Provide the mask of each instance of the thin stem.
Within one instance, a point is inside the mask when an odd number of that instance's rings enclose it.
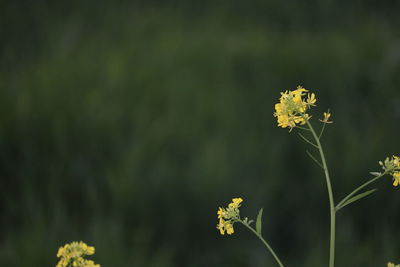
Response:
[[[323,123],[323,125],[318,137],[320,139],[324,131],[326,124],[327,123]]]
[[[298,128],[303,130],[310,131],[310,129],[296,125],[296,128]]]
[[[306,151],[306,152],[310,158],[314,160],[319,166],[320,167],[323,169],[324,169],[323,165],[307,150]]]
[[[358,187],[349,194],[341,201],[337,205],[335,208],[336,212],[337,211],[342,208],[342,206],[345,202],[362,189],[370,184],[384,176],[387,173],[385,172],[366,182],[360,186]]]
[[[240,220],[237,221],[241,223],[246,227],[258,237],[266,247],[272,255],[280,267],[284,267],[284,266],[274,251],[264,238],[255,230],[252,227]]]
[[[335,234],[336,214],[331,183],[331,182],[328,169],[327,166],[325,157],[322,146],[320,142],[319,138],[313,128],[309,121],[307,119],[307,124],[317,144],[319,150],[322,163],[325,175],[328,193],[329,198],[330,210],[330,248],[329,267],[334,267],[335,253]]]
[[[310,141],[300,133],[298,131],[298,134],[304,141],[308,143],[314,147],[318,149],[318,146],[313,143]]]

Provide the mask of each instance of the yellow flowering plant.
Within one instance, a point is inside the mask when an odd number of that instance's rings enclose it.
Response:
[[[229,204],[227,208],[219,208],[217,212],[219,223],[217,224],[217,228],[220,232],[221,236],[225,234],[225,231],[229,236],[235,232],[233,227],[234,223],[239,223],[243,225],[256,235],[263,243],[273,256],[279,265],[283,267],[283,265],[279,258],[271,247],[268,243],[262,236],[262,225],[261,221],[263,210],[264,209],[260,209],[257,218],[256,224],[256,228],[252,228],[251,224],[254,220],[250,220],[246,217],[241,219],[240,215],[240,211],[239,209],[243,200],[242,198],[233,198],[231,203]]]
[[[95,249],[93,246],[89,246],[85,243],[81,241],[80,242],[74,241],[59,248],[57,255],[60,259],[56,266],[57,267],[100,267],[100,264],[96,264],[91,260],[87,260],[83,258],[88,255],[92,255],[95,253]]]
[[[321,144],[321,137],[324,132],[326,125],[333,123],[330,119],[332,115],[329,111],[323,113],[323,118],[318,120],[322,123],[318,134],[312,125],[310,119],[313,117],[308,113],[311,107],[316,106],[316,98],[315,94],[300,86],[295,90],[282,92],[279,99],[279,103],[275,104],[275,111],[273,115],[277,118],[278,127],[289,128],[289,132],[295,129],[299,129],[297,133],[301,139],[317,150],[317,156],[306,150],[308,155],[323,171],[327,188],[330,211],[330,234],[329,267],[334,267],[335,261],[335,235],[336,213],[344,207],[361,199],[373,193],[376,189],[368,190],[360,193],[364,188],[383,177],[387,174],[392,176],[394,186],[400,186],[400,157],[396,156],[388,157],[383,161],[378,161],[382,168],[382,172],[369,172],[372,176],[368,181],[360,185],[340,201],[334,202],[331,180],[323,148]],[[234,198],[227,208],[219,208],[217,212],[218,220],[217,228],[223,236],[225,232],[229,235],[234,233],[233,223],[240,223],[254,233],[263,243],[272,255],[279,266],[283,267],[284,265],[275,252],[263,237],[261,232],[262,224],[262,209],[260,209],[256,222],[256,228],[251,227],[252,220],[247,218],[241,219],[239,209],[242,202],[242,198]],[[388,261],[387,267],[400,267]]]

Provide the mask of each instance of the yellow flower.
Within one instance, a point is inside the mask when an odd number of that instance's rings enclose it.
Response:
[[[320,119],[321,122],[326,123],[334,123],[331,121],[329,121],[330,116],[331,118],[331,113],[328,111],[329,112],[325,112],[323,113],[324,117],[322,120]]]
[[[379,160],[379,164],[383,167],[382,168],[385,172],[386,173],[392,175],[393,179],[393,186],[397,186],[400,185],[400,157],[396,156],[393,155],[392,158],[387,157],[384,162],[380,161]]]
[[[394,263],[390,262],[388,262],[387,265],[387,267],[400,267],[400,264],[396,265]]]
[[[396,156],[392,155],[394,156],[392,156],[393,164],[399,168],[400,168],[400,158]]]
[[[307,99],[303,98],[308,91],[304,87],[298,86],[296,90],[292,91],[288,91],[282,92],[279,101],[279,103],[275,104],[275,109],[274,116],[277,117],[278,127],[284,128],[289,127],[290,129],[294,128],[298,124],[303,125],[307,122],[310,117],[306,112],[311,106],[315,106],[316,101],[315,94],[307,94]]]
[[[227,232],[228,235],[230,235],[234,233],[234,229],[232,224],[230,223],[226,223],[225,228]]]
[[[227,206],[230,208],[234,208],[233,209],[240,207],[240,203],[244,200],[241,198],[233,198],[231,203]]]
[[[97,264],[90,260],[85,260],[83,257],[86,255],[93,255],[95,252],[95,247],[89,246],[83,242],[78,242],[74,241],[59,248],[57,255],[60,259],[56,267],[65,267],[69,266],[80,267],[101,267]]]
[[[312,94],[308,94],[308,97],[306,103],[310,106],[314,106],[316,102],[315,94],[313,92]]]
[[[219,208],[218,212],[217,210],[218,219],[219,219],[223,218],[224,212],[225,211],[221,208]]]
[[[95,252],[95,248],[93,246],[89,246],[91,247],[88,247],[86,251],[87,251],[87,255],[93,255]]]
[[[84,266],[87,267],[100,267],[100,266],[99,264],[95,264],[92,260],[85,260]]]
[[[222,219],[221,218],[218,224],[217,223],[217,228],[220,232],[221,235],[224,235],[225,231],[225,221]]]
[[[400,183],[400,172],[395,172],[392,174],[393,178],[393,186],[398,186]]]
[[[217,212],[218,219],[219,221],[216,228],[218,229],[221,235],[225,235],[225,232],[229,235],[233,234],[234,232],[233,224],[237,221],[240,220],[240,213],[239,209],[243,200],[242,198],[233,198],[231,204],[230,202],[227,208],[222,208],[220,207]]]

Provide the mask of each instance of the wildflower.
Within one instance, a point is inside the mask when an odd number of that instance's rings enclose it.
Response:
[[[308,106],[315,106],[315,104],[316,100],[315,95],[313,92],[312,94],[308,94],[307,100],[306,102]]]
[[[227,208],[222,208],[220,207],[217,212],[219,223],[217,224],[217,228],[220,232],[221,236],[225,234],[225,232],[229,235],[233,234],[234,232],[233,224],[237,221],[240,220],[240,213],[239,209],[243,200],[242,198],[233,198],[231,203],[229,204]]]
[[[324,112],[324,114],[323,112],[324,118],[319,120],[322,122],[325,123],[334,123],[331,121],[329,121],[330,116],[331,118],[331,114],[328,110],[328,112]]]
[[[232,204],[231,202],[228,206],[233,209],[240,207],[240,203],[244,200],[241,198],[233,198],[232,200]]]
[[[400,158],[397,156],[393,156],[393,164],[397,166],[399,169],[400,167]]]
[[[387,265],[387,267],[400,267],[400,264],[395,265],[394,263],[390,262],[388,262]]]
[[[93,261],[82,258],[86,255],[93,255],[95,252],[95,247],[89,246],[83,242],[78,242],[74,241],[74,242],[65,245],[59,248],[57,255],[60,259],[56,267],[67,267],[71,266],[78,267],[100,267],[100,265],[93,262]]]
[[[230,235],[234,233],[234,229],[232,224],[231,223],[227,223],[225,226],[225,228],[227,232],[228,235]]]
[[[221,235],[224,235],[225,233],[225,221],[222,219],[220,219],[218,225],[217,223],[217,228],[220,232]]]
[[[220,209],[217,211],[218,219],[219,219],[223,218],[225,212],[222,208],[218,208]]]
[[[400,172],[394,172],[393,175],[393,186],[398,186],[400,183]]]
[[[315,106],[316,100],[314,93],[306,93],[309,91],[299,85],[296,90],[292,91],[288,91],[282,92],[279,101],[279,103],[275,104],[275,111],[274,116],[277,117],[278,127],[284,128],[289,127],[290,129],[294,128],[298,124],[303,125],[307,122],[310,117],[306,112],[311,106]],[[304,98],[307,94],[307,99]]]
[[[392,156],[392,159],[386,158],[384,162],[380,161],[379,163],[382,167],[385,172],[393,176],[393,186],[397,186],[400,185],[400,157],[396,156]]]

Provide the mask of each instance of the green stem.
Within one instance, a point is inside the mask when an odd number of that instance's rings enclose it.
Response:
[[[322,163],[325,175],[328,193],[329,197],[330,211],[330,248],[329,267],[334,267],[335,253],[335,232],[336,214],[334,202],[332,189],[331,182],[328,169],[327,166],[325,157],[322,146],[320,142],[319,138],[313,128],[309,121],[307,119],[307,124],[317,144],[319,150]]]
[[[295,127],[303,130],[310,131],[308,128],[306,128],[299,126],[297,126]]]
[[[284,267],[284,266],[274,251],[271,247],[261,235],[255,230],[252,227],[240,220],[237,221],[241,223],[255,234],[262,242],[266,247],[272,255],[280,267]]]
[[[300,133],[298,131],[298,135],[306,142],[314,147],[318,149],[318,146],[313,143],[305,137]]]
[[[370,184],[384,176],[387,173],[385,172],[366,182],[360,186],[358,187],[344,198],[335,208],[336,212],[337,211],[342,208],[342,205],[349,199],[359,191]]]
[[[327,123],[323,123],[323,125],[318,137],[320,139],[324,131],[326,124]]]
[[[320,167],[323,169],[324,169],[324,168],[320,162],[307,150],[306,151],[306,152],[311,159],[315,161],[318,165]]]

